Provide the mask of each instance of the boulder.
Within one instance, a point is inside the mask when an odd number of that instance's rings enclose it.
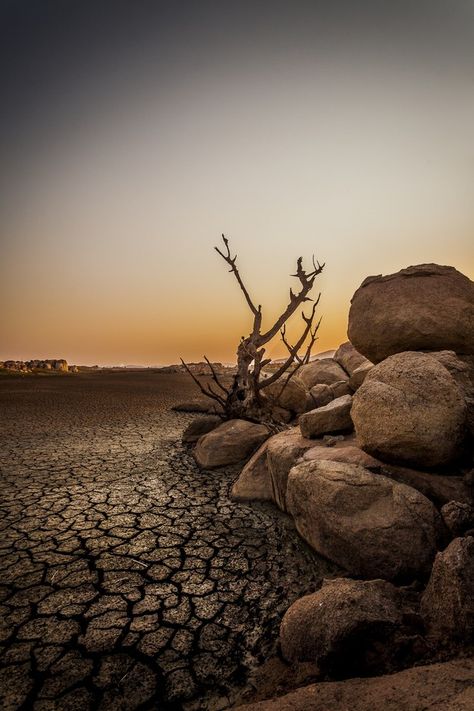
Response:
[[[303,382],[307,389],[311,389],[314,385],[321,384],[329,385],[342,380],[347,380],[348,376],[345,371],[334,358],[323,358],[321,359],[312,361],[304,365],[299,369],[298,374],[299,379]]]
[[[286,500],[287,484],[289,472],[299,458],[308,450],[314,447],[314,442],[302,436],[298,426],[290,430],[284,431],[274,436],[268,441],[267,458],[272,484],[272,499],[281,510],[287,511]]]
[[[373,364],[368,361],[367,362],[354,370],[349,380],[349,385],[350,389],[354,392],[361,386],[365,379],[367,375],[373,367]]]
[[[465,354],[474,354],[474,282],[452,267],[433,264],[423,264],[409,267],[391,275],[368,277],[361,285],[352,298],[349,316],[348,335],[355,348],[376,364],[393,354],[406,351],[446,349]]]
[[[321,407],[331,402],[334,398],[334,394],[330,386],[325,384],[317,384],[310,389],[310,395],[313,401],[313,409],[316,407]]]
[[[320,590],[297,600],[284,615],[280,628],[280,640],[283,657],[290,662],[315,662],[321,671],[337,678],[366,675],[386,671],[387,657],[390,657],[391,643],[402,623],[403,618],[399,593],[395,586],[383,580],[362,581],[339,578],[324,581]]]
[[[193,453],[196,461],[200,468],[210,469],[236,463],[246,459],[269,437],[269,429],[265,426],[238,419],[234,419],[223,423],[208,433],[200,437]]]
[[[238,707],[238,711],[348,711],[427,711],[472,711],[474,704],[474,690],[471,682],[474,677],[474,658],[463,658],[441,663],[414,667],[394,674],[365,678],[356,678],[339,681],[329,681],[310,684],[278,698],[261,701]],[[279,687],[285,669],[281,668],[279,676],[271,679],[268,685],[269,696],[273,694]]]
[[[356,446],[350,445],[351,446],[337,447],[337,446],[329,448],[324,446],[314,446],[303,454],[302,461],[335,461],[362,466],[373,471],[380,471],[382,463],[371,456]]]
[[[407,352],[391,356],[371,369],[361,386],[354,395],[351,413],[359,444],[365,451],[387,462],[404,463],[426,468],[446,465],[460,458],[467,433],[467,405],[462,392],[448,370],[431,355],[415,352]]]
[[[351,412],[352,399],[350,395],[345,395],[332,401],[326,405],[315,409],[300,416],[299,423],[302,435],[308,438],[317,437],[327,433],[331,433],[349,431],[353,428],[350,412]]]
[[[363,365],[370,363],[365,356],[358,352],[351,343],[348,341],[339,346],[335,353],[334,358],[341,366],[345,370],[349,377],[351,377],[356,369]]]
[[[301,462],[291,469],[288,479],[286,502],[289,513],[293,516],[298,532],[318,553],[346,569],[349,574],[361,577],[403,581],[422,578],[429,573],[443,529],[442,522],[433,504],[415,490],[379,474],[375,474],[358,465],[326,460]]]
[[[329,387],[333,396],[333,400],[344,395],[352,395],[352,391],[349,385],[349,380],[343,381],[338,381],[330,385]]]
[[[207,416],[199,417],[193,420],[185,429],[182,437],[182,441],[189,444],[194,443],[203,435],[211,431],[221,424],[222,424],[222,419],[216,415],[209,415]]]
[[[259,500],[273,500],[273,487],[267,459],[268,439],[260,447],[251,457],[242,470],[238,478],[233,485],[231,494],[233,499],[238,501]]]
[[[295,375],[288,381],[284,378],[278,380],[262,390],[263,395],[270,399],[275,405],[295,413],[301,413],[306,410],[307,400],[307,389],[303,382]]]
[[[267,440],[246,464],[232,489],[232,497],[237,500],[270,500],[277,504],[281,510],[286,510],[286,493],[288,473],[297,460],[307,450],[314,447],[314,442],[302,437],[299,428],[295,427],[276,434]]]
[[[452,500],[445,504],[441,510],[441,515],[447,528],[454,537],[463,536],[465,533],[474,529],[474,507],[468,503]]]
[[[448,370],[458,385],[464,396],[466,403],[468,412],[467,421],[472,440],[474,441],[474,359],[467,356],[460,358],[452,351],[441,351],[429,353]]]
[[[467,503],[469,502],[470,494],[462,476],[446,475],[422,471],[396,465],[382,464],[380,472],[394,480],[412,487],[418,491],[435,504],[436,508],[441,508],[445,504],[453,499]]]
[[[429,581],[421,600],[421,612],[425,620],[430,635],[442,643],[448,644],[452,642],[468,643],[474,641],[474,537],[469,537],[454,539],[444,551],[437,554]]]

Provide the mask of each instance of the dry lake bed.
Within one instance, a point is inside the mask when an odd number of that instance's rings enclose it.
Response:
[[[82,709],[223,709],[232,707],[252,685],[252,672],[276,652],[279,622],[284,611],[298,597],[315,589],[328,568],[302,544],[288,519],[271,506],[231,502],[228,494],[239,468],[200,473],[181,439],[182,430],[194,415],[172,412],[171,405],[194,394],[194,386],[185,375],[167,375],[149,371],[119,371],[56,376],[3,377],[0,381],[0,481],[1,493],[0,584],[2,621],[0,655],[0,708],[45,710]]]

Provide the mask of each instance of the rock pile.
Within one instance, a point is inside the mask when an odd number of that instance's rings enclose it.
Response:
[[[224,423],[199,438],[195,456],[201,466],[214,466],[250,457],[233,487],[233,497],[242,500],[270,500],[293,518],[298,532],[314,550],[360,581],[338,579],[290,607],[281,627],[282,653],[287,660],[317,664],[323,672],[343,677],[355,671],[347,661],[357,648],[357,674],[374,670],[374,659],[379,658],[378,671],[392,670],[424,658],[443,644],[453,650],[472,638],[474,626],[474,513],[472,492],[474,484],[474,283],[451,267],[420,265],[386,277],[371,277],[365,280],[352,299],[348,331],[350,341],[341,345],[332,358],[319,359],[300,368],[282,406],[292,420],[287,430],[272,436],[255,423]],[[420,593],[413,593],[408,610],[404,586],[412,583]]]
[[[0,369],[21,372],[32,372],[36,370],[42,370],[62,372],[78,372],[77,366],[68,366],[67,360],[59,359],[37,360],[21,361],[9,360],[0,362]]]

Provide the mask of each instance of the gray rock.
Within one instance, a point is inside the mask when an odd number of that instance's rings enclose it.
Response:
[[[345,395],[332,401],[328,404],[311,411],[300,416],[299,423],[302,435],[308,438],[318,437],[327,433],[331,433],[349,431],[353,428],[350,412],[351,412],[352,399],[350,395]]]
[[[375,474],[358,465],[324,460],[302,462],[291,469],[288,479],[286,502],[299,533],[317,552],[346,569],[349,574],[367,578],[382,578],[388,580],[408,580],[425,577],[429,573],[443,530],[442,521],[432,503],[415,490],[379,474]]]

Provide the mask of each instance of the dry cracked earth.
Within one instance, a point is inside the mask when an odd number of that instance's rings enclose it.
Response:
[[[280,617],[294,599],[318,586],[327,569],[301,542],[287,519],[270,506],[236,504],[228,496],[237,469],[200,473],[180,439],[182,429],[192,416],[169,411],[170,405],[192,393],[186,377],[137,372],[3,378],[0,384],[1,429],[0,434],[1,534],[0,545],[1,636],[0,659],[1,709],[81,709],[224,709],[236,704],[251,683],[253,670],[276,650]]]

